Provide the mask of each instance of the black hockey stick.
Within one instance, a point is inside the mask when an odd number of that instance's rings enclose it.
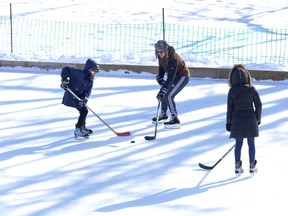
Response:
[[[234,148],[236,144],[234,144],[220,159],[212,166],[207,166],[201,163],[199,163],[199,166],[204,169],[208,170],[212,170],[218,163],[220,163],[221,160]]]
[[[113,132],[118,136],[129,136],[132,134],[129,131],[125,132],[117,132],[111,128],[108,124],[89,107],[85,104],[85,105],[87,108],[88,109],[103,123]],[[78,101],[82,101],[81,100],[71,89],[67,87],[66,90],[70,92]]]
[[[158,121],[160,113],[161,102],[159,99],[158,104],[156,118],[155,130],[154,135],[155,136],[146,136],[144,137],[146,141],[147,140],[155,140],[157,135],[157,129]]]

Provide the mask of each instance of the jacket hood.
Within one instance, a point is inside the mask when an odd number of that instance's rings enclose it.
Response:
[[[88,59],[85,64],[84,71],[87,71],[92,68],[97,67],[98,64],[93,60],[89,59]]]
[[[247,85],[252,85],[251,76],[249,72],[247,70],[243,65],[235,65],[230,72],[229,77],[229,85],[230,87],[235,86],[249,84]]]
[[[239,67],[234,70],[231,79],[232,77],[232,81],[233,85],[237,85],[235,86],[239,85],[248,84],[248,78],[246,72],[243,71],[241,67],[240,69]]]

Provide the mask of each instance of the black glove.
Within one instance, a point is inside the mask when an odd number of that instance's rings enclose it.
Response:
[[[161,87],[163,87],[163,86],[165,82],[164,78],[162,77],[161,79],[158,74],[156,77],[156,80]]]
[[[161,88],[161,89],[158,93],[156,97],[158,100],[162,101],[165,96],[167,92],[167,89],[165,88]]]
[[[261,123],[261,121],[257,121],[258,125],[262,124]]]
[[[82,107],[86,105],[88,101],[88,98],[86,97],[82,99],[79,101],[79,106]]]
[[[230,132],[231,130],[231,124],[226,123],[226,130]]]
[[[61,84],[60,87],[65,90],[66,90],[70,82],[71,81],[67,78],[61,80]]]

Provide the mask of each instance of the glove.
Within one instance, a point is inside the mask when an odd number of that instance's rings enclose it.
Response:
[[[261,123],[261,121],[257,121],[258,125],[262,124]]]
[[[82,99],[79,101],[79,106],[82,107],[86,105],[88,101],[88,98],[86,97]]]
[[[61,80],[61,84],[60,87],[65,90],[66,90],[70,82],[71,81],[67,78]]]
[[[231,124],[226,123],[226,129],[229,133],[231,130]]]
[[[158,93],[156,97],[158,100],[162,101],[165,96],[167,92],[167,89],[166,88],[162,88]]]
[[[165,82],[164,78],[160,78],[158,74],[156,77],[156,80],[161,87],[163,87],[163,86]]]

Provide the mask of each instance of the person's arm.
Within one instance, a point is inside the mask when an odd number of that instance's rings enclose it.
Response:
[[[88,99],[90,96],[92,90],[93,84],[93,83],[94,82],[90,81],[84,93],[84,97]]]
[[[60,87],[64,89],[65,90],[66,90],[70,82],[70,74],[71,76],[70,68],[68,67],[64,67],[61,71],[61,82]]]
[[[167,78],[163,86],[163,88],[167,89],[168,91],[173,82],[175,78],[177,70],[178,65],[178,61],[175,59],[171,59],[168,64],[167,69]]]
[[[64,67],[61,72],[61,76],[62,80],[65,79],[70,78],[71,74],[70,68],[71,69],[70,67]]]
[[[261,122],[262,105],[262,103],[259,95],[256,89],[254,87],[254,94],[253,101],[255,108],[255,113],[258,124],[262,123]]]
[[[161,87],[162,88],[165,82],[164,75],[165,77],[165,71],[163,66],[159,63],[159,67],[157,77],[156,75],[156,80]]]
[[[233,101],[232,97],[231,88],[228,93],[227,101],[227,105],[226,120],[226,129],[227,131],[231,131],[232,116],[233,114],[233,106],[234,108]]]

